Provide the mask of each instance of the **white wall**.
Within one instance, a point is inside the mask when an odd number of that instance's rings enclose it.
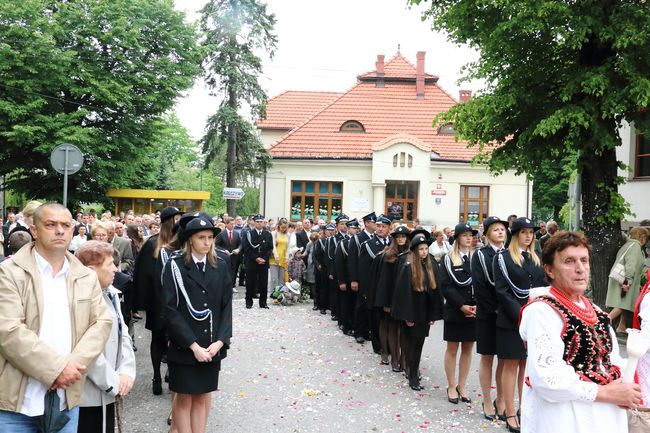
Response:
[[[272,145],[289,132],[288,130],[273,130],[265,129],[260,131],[260,138],[262,142],[264,147],[268,149]]]
[[[636,144],[636,132],[633,126],[625,122],[619,132],[622,140],[622,145],[616,148],[616,153],[617,159],[625,164],[629,167],[630,171],[624,171],[619,169],[618,175],[626,178],[627,180],[625,184],[619,186],[619,191],[630,205],[632,212],[637,216],[627,216],[627,222],[636,222],[650,218],[650,180],[633,179],[633,172],[635,160]]]
[[[427,165],[429,154],[407,143],[401,143],[381,151],[375,152],[373,161],[348,161],[274,160],[273,166],[267,174],[266,191],[266,204],[261,211],[268,217],[288,216],[290,212],[291,180],[337,181],[343,182],[343,211],[351,217],[360,217],[371,211],[384,213],[384,194],[379,201],[375,199],[377,185],[384,184],[386,180],[420,181],[418,200],[418,217],[424,225],[452,226],[458,223],[461,185],[473,185],[490,186],[489,213],[505,219],[509,214],[530,215],[530,201],[532,197],[532,185],[527,186],[524,176],[515,176],[513,172],[507,172],[500,176],[494,177],[482,166],[473,167],[469,164],[433,161]],[[413,168],[392,166],[392,156],[401,151],[410,152],[414,158]],[[354,205],[360,204],[365,198],[368,202],[369,209],[355,209]],[[430,192],[435,189],[441,189],[447,191],[445,196],[435,196]],[[441,197],[441,205],[435,205],[435,197]],[[527,192],[530,194],[527,207]],[[260,194],[265,195],[263,186]],[[265,199],[261,198],[262,206]]]

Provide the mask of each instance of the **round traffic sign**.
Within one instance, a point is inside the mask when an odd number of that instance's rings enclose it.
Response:
[[[83,164],[83,155],[79,149],[79,148],[71,144],[61,144],[52,151],[50,158],[51,165],[58,173],[71,175],[80,170]],[[67,168],[66,165],[66,153],[67,155]]]

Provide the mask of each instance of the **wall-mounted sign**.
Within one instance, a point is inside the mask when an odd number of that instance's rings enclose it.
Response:
[[[440,190],[436,189],[431,191],[431,195],[436,196],[443,196],[447,194],[447,191],[445,190]]]
[[[435,204],[439,206],[440,204],[441,206],[441,197],[436,197],[435,200]]]

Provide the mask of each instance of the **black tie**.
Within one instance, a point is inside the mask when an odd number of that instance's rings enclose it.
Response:
[[[204,268],[204,262],[197,262],[196,264],[199,271],[202,272],[203,272]]]
[[[528,261],[530,259],[530,255],[529,252],[525,251],[521,253],[523,254],[522,255],[525,261]]]
[[[467,255],[463,255],[463,258],[462,259],[464,263],[467,263],[468,259],[468,256]]]

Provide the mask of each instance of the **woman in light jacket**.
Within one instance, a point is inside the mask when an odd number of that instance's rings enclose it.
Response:
[[[643,246],[648,240],[648,229],[641,227],[634,227],[629,232],[629,240],[621,247],[617,253],[615,264],[622,263],[625,269],[626,280],[621,284],[617,281],[610,278],[608,281],[608,287],[606,301],[606,307],[613,308],[609,314],[609,318],[613,322],[620,314],[621,318],[617,327],[616,332],[624,332],[627,327],[631,325],[630,321],[634,307],[640,292],[641,284],[641,277],[645,259],[643,252]]]
[[[103,297],[111,313],[113,320],[111,331],[103,351],[88,371],[87,379],[84,385],[82,402],[80,406],[78,433],[113,433],[115,429],[115,400],[118,396],[122,398],[126,396],[132,388],[135,377],[136,367],[132,341],[120,309],[119,290],[115,289],[112,284],[117,267],[114,261],[114,249],[111,244],[101,241],[88,241],[81,245],[76,252],[76,257],[87,267],[94,270],[97,275],[103,293]]]

